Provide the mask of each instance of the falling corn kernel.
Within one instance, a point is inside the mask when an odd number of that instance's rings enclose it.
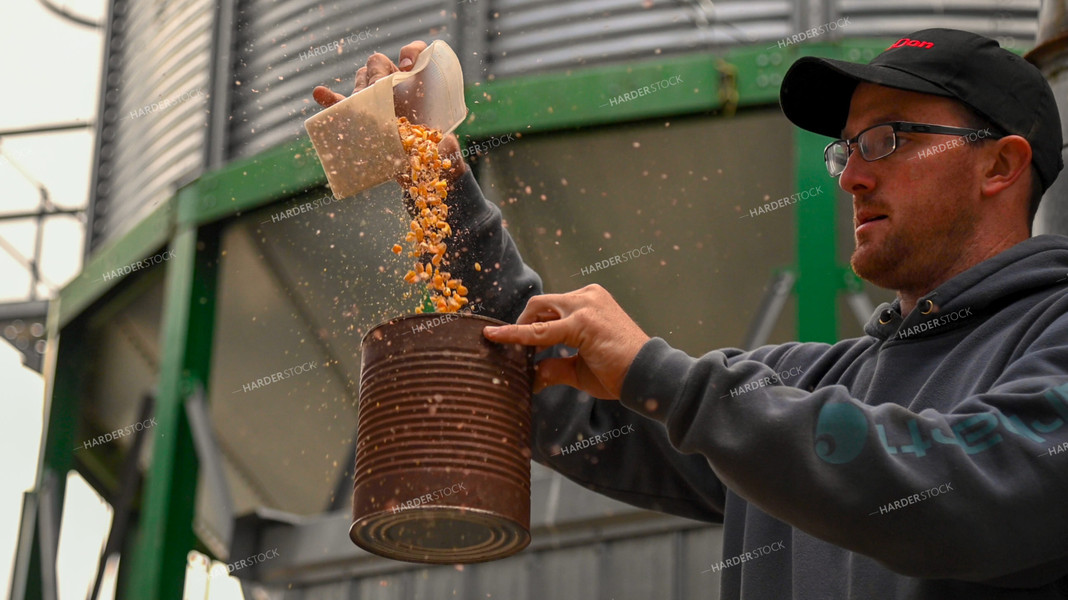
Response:
[[[412,220],[404,240],[411,245],[416,262],[403,279],[409,283],[426,283],[429,287],[431,303],[437,312],[453,312],[468,304],[466,287],[441,268],[449,264],[445,240],[452,232],[447,220],[448,208],[444,201],[447,197],[448,183],[441,177],[444,170],[451,168],[453,162],[440,156],[437,145],[444,138],[441,131],[411,123],[402,116],[398,121],[398,131],[409,160],[409,169],[404,187],[413,201],[417,214]],[[400,254],[402,247],[398,244],[392,248],[395,253]],[[482,267],[476,263],[475,268],[480,271]]]
[[[396,254],[400,254],[403,250],[403,247],[399,244],[395,244],[392,248],[392,252]]]

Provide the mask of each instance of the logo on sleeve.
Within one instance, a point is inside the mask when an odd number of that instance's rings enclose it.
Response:
[[[827,403],[821,409],[817,420],[814,449],[819,458],[830,464],[842,464],[849,463],[858,456],[864,448],[868,436],[869,426],[867,418],[862,409],[850,403]]]

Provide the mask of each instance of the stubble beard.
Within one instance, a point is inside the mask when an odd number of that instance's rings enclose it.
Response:
[[[925,232],[910,232],[890,231],[880,240],[867,239],[862,247],[858,242],[850,261],[851,267],[859,277],[881,288],[898,291],[904,290],[925,293],[944,282],[947,273],[952,273],[974,232],[975,226],[974,220],[965,217],[957,219],[943,227]]]

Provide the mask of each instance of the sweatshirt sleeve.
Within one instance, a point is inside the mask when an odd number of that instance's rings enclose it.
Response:
[[[532,458],[590,489],[633,505],[705,521],[720,521],[725,491],[705,460],[701,455],[683,455],[672,447],[663,424],[632,412],[615,401],[599,400],[568,386],[552,386],[533,396]],[[485,198],[470,170],[456,181],[449,193],[450,205],[449,222],[457,238],[449,269],[465,283],[473,312],[514,323],[530,297],[542,293],[542,283],[537,274],[524,263],[510,235],[504,229],[500,210]],[[657,470],[634,467],[647,464],[657,464]]]
[[[644,345],[626,374],[620,402],[635,412],[665,424],[671,443],[682,452],[702,454],[729,489],[774,517],[833,544],[872,557],[898,573],[914,577],[956,579],[1010,587],[1032,587],[1062,578],[1068,557],[1068,441],[1068,345],[1068,314],[1061,317],[1001,372],[985,392],[944,401],[947,412],[890,402],[867,406],[842,385],[820,385],[822,362],[854,363],[853,348],[841,342],[820,357],[805,357],[815,344],[786,345],[742,357],[718,350],[694,359],[655,337]],[[793,385],[780,385],[783,376],[812,367]]]

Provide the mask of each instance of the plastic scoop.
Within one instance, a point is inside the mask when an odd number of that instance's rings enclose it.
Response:
[[[361,91],[307,119],[305,125],[335,197],[341,199],[388,181],[403,172],[407,166],[407,156],[402,146],[397,127],[398,117],[448,133],[455,129],[467,115],[460,63],[453,50],[442,40],[436,40],[420,53],[411,71],[390,74]]]

